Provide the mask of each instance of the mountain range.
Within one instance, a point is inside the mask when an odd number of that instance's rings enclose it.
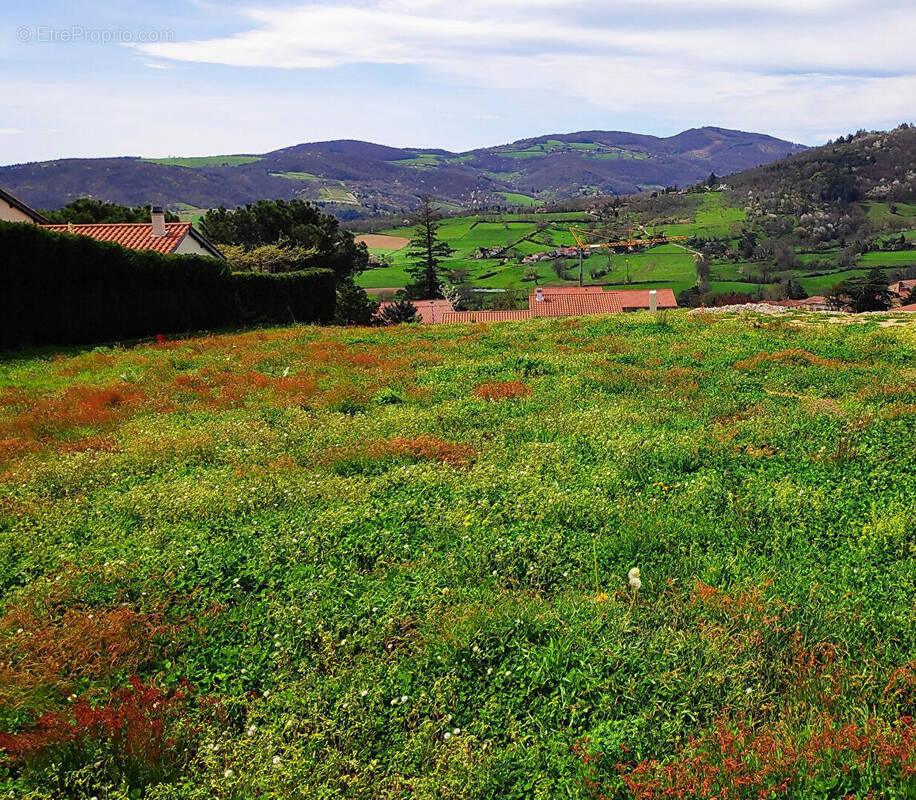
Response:
[[[411,210],[425,193],[456,209],[521,206],[590,194],[624,194],[698,182],[711,174],[726,175],[769,163],[806,149],[801,145],[760,134],[704,126],[666,138],[623,132],[592,131],[543,136],[461,153],[435,149],[398,148],[352,140],[305,143],[262,154],[155,159],[132,157],[54,160],[0,167],[0,185],[34,206],[53,210],[81,196],[132,206],[150,203],[181,211],[239,205],[261,199],[309,199],[346,218]]]

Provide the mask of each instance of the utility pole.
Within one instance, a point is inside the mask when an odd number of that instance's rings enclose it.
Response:
[[[581,247],[578,248],[579,264],[579,287],[583,287],[583,251]]]

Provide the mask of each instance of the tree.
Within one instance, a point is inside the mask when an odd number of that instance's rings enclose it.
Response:
[[[805,299],[809,296],[802,286],[793,278],[788,278],[787,280],[783,281],[781,287],[781,292],[784,297],[788,299],[797,300]]]
[[[889,309],[891,301],[891,294],[889,290],[887,280],[883,272],[878,269],[872,269],[864,276],[852,278],[844,282],[845,293],[849,296],[852,309],[855,312],[877,311]]]
[[[418,311],[415,305],[407,299],[397,301],[386,306],[379,314],[379,319],[383,325],[393,325],[405,323],[412,323],[418,321]]]
[[[64,224],[68,223],[81,224],[116,223],[149,223],[151,219],[151,206],[128,207],[112,203],[89,198],[79,198],[56,210],[47,210],[40,212],[53,224]],[[180,217],[170,212],[165,212],[166,222],[178,222]]]
[[[368,296],[364,289],[356,285],[350,277],[339,282],[337,289],[337,300],[335,314],[335,324],[342,325],[371,325],[378,311],[380,304]]]
[[[434,299],[442,296],[440,274],[442,261],[448,258],[454,251],[449,245],[438,238],[439,222],[440,217],[434,209],[431,196],[424,196],[415,219],[414,233],[408,253],[411,264],[406,270],[415,280],[404,289],[409,299]]]
[[[272,274],[299,271],[313,267],[314,250],[282,243],[261,246],[248,250],[240,245],[222,245],[221,250],[233,272],[252,272]]]
[[[711,270],[709,259],[705,254],[699,254],[694,256],[695,267],[698,284],[708,282],[710,276]]]
[[[306,201],[295,199],[290,201],[274,201],[262,200],[231,211],[223,207],[206,212],[199,226],[207,237],[218,244],[237,245],[248,251],[267,245],[303,248],[310,253],[309,260],[299,268],[319,267],[332,269],[338,282],[368,267],[369,258],[367,247],[355,242],[353,234],[340,228],[338,220],[334,216],[324,213]]]

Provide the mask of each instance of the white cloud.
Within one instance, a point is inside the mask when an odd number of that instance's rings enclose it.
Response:
[[[596,108],[621,113],[642,111],[656,119],[693,119],[771,131],[809,142],[827,132],[896,122],[911,114],[916,62],[916,15],[893,0],[645,0],[638,4],[616,0],[462,0],[352,0],[348,2],[307,3],[281,9],[265,7],[246,10],[249,28],[231,37],[139,46],[143,53],[165,59],[249,67],[324,69],[359,63],[412,65],[454,83],[518,93],[535,86],[561,98],[584,98]]]

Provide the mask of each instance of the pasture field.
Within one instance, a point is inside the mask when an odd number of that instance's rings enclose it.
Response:
[[[388,329],[295,327],[58,353],[6,354],[0,374],[0,797],[192,800],[267,798],[635,799],[688,798],[910,798],[916,790],[916,339],[912,316],[889,328],[874,316],[832,325],[824,315],[724,316],[677,312],[482,325],[402,326]]]
[[[237,166],[262,160],[262,156],[240,155],[225,155],[221,156],[181,157],[159,158],[143,158],[142,161],[164,165],[181,166],[191,168],[200,168],[212,166]]]
[[[399,237],[375,234],[366,234],[355,237],[356,243],[365,243],[369,249],[376,251],[382,251],[399,250],[408,246],[411,240],[406,237]]]

